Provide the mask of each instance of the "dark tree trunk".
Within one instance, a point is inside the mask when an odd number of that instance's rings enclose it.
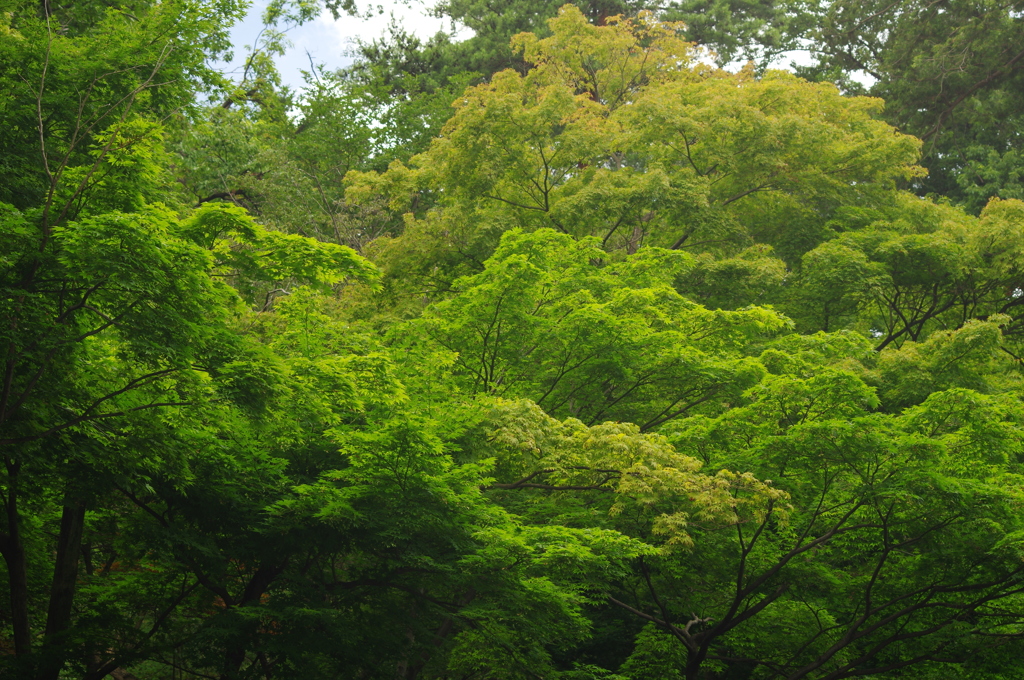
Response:
[[[262,565],[251,578],[238,602],[234,603],[225,601],[228,609],[258,605],[273,582],[284,570],[288,562],[287,556],[279,565]],[[246,630],[237,631],[234,639],[229,642],[225,650],[223,670],[221,676],[221,680],[233,680],[238,677],[246,658],[246,651],[251,638],[255,630],[248,626]],[[265,677],[270,678],[270,662],[265,658],[258,658],[263,668]]]
[[[83,534],[86,507],[84,501],[68,497],[63,508],[45,631],[44,656],[38,680],[57,680],[65,661],[66,653],[62,648],[61,634],[70,628]]]
[[[702,666],[707,654],[707,648],[702,645],[695,650],[690,651],[687,655],[687,661],[685,671],[685,676],[686,680],[699,680]]]
[[[431,642],[431,646],[436,649],[440,648],[455,630],[455,616],[446,616],[435,633]],[[429,648],[421,651],[416,662],[411,667],[407,664],[400,677],[406,680],[416,680],[431,658],[431,652]],[[476,596],[476,590],[471,587],[457,602],[460,608],[469,604]]]
[[[31,653],[31,634],[29,620],[28,586],[26,557],[20,529],[20,517],[18,507],[18,476],[20,465],[7,459],[6,464],[8,475],[8,488],[4,504],[6,517],[7,534],[3,542],[3,554],[8,570],[15,652],[18,657],[26,656]]]

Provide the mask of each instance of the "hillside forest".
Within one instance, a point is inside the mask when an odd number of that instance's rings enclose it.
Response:
[[[330,10],[340,17],[373,10],[349,0],[272,0],[257,42],[235,49],[228,31],[249,10],[246,0],[0,0],[0,676],[14,680],[746,680],[1024,680],[1024,2],[1020,0],[678,0],[654,7],[641,1],[441,0],[431,11],[474,33],[461,42],[445,31],[425,41],[399,27],[356,47],[353,65],[337,71],[311,64],[302,87],[286,87],[274,63],[287,49],[287,31]],[[218,68],[234,49],[246,60],[233,78]],[[795,48],[808,51],[804,65],[776,69]]]

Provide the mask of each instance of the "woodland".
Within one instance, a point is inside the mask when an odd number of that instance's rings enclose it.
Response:
[[[237,78],[219,71],[246,0],[0,0],[0,625],[0,677],[31,680],[664,680],[1024,680],[1024,2],[1020,0],[679,0],[656,6],[639,1],[441,0],[432,11],[474,32],[461,42],[444,32],[424,41],[394,24],[388,34],[357,46],[354,65],[335,71],[311,64],[302,88],[285,87],[275,65],[292,25],[369,11],[349,0],[273,0]],[[794,49],[809,50],[809,65],[775,68]]]

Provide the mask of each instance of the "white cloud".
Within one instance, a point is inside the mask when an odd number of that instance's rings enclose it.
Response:
[[[358,40],[368,41],[386,33],[392,20],[404,27],[407,31],[422,39],[426,39],[443,30],[448,31],[452,30],[451,21],[432,16],[428,13],[426,5],[415,3],[411,6],[391,0],[382,4],[383,11],[366,19],[344,16],[337,20],[327,10],[321,14],[316,23],[323,25],[336,34],[341,43],[350,44]]]

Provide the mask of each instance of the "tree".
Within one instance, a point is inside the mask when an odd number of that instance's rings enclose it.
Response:
[[[813,327],[826,330],[837,321],[868,330],[878,338],[878,349],[926,339],[931,332],[960,328],[972,320],[987,320],[994,315],[1005,315],[1006,334],[1014,338],[1019,332],[1020,280],[1017,263],[1018,241],[1024,214],[1020,201],[992,200],[978,219],[953,208],[907,197],[899,211],[875,211],[866,227],[853,221],[835,222],[841,234],[804,255],[799,282],[794,288],[793,314],[800,320],[814,318]]]
[[[758,80],[752,72],[730,73],[691,63],[690,47],[679,38],[679,26],[658,23],[651,17],[592,27],[578,11],[568,6],[551,24],[554,36],[541,40],[524,34],[516,43],[534,66],[525,76],[505,70],[488,83],[468,89],[440,137],[408,166],[395,163],[385,174],[350,172],[348,197],[355,203],[383,197],[398,211],[411,211],[401,237],[380,240],[371,253],[390,275],[418,278],[425,291],[445,291],[454,276],[478,269],[505,229],[550,227],[578,238],[597,236],[607,251],[633,252],[643,245],[734,255],[755,241],[771,245],[790,263],[829,236],[828,218],[843,205],[886,204],[894,200],[893,182],[915,174],[916,142],[871,117],[879,102],[842,96],[830,85],[809,83],[775,71]]]
[[[0,31],[7,202],[0,205],[2,494],[0,633],[0,674],[44,680],[80,679],[486,678],[580,680],[957,677],[1015,679],[1024,635],[1021,505],[1020,266],[1022,203],[992,199],[979,215],[898,189],[920,178],[917,141],[881,122],[881,103],[753,64],[734,74],[702,63],[688,38],[702,31],[732,54],[772,55],[808,30],[795,5],[687,4],[679,12],[723,18],[689,30],[646,12],[622,19],[612,4],[563,9],[545,33],[495,39],[515,26],[540,26],[546,17],[519,3],[489,29],[493,12],[470,2],[446,7],[479,22],[480,61],[515,66],[464,89],[466,54],[437,38],[426,53],[410,42],[351,73],[310,72],[305,96],[281,88],[273,62],[286,23],[310,20],[320,4],[272,2],[242,81],[228,84],[207,68],[237,7],[233,4],[14,5]],[[441,137],[432,138],[450,95],[458,101]],[[407,57],[418,72],[397,76],[388,65]],[[194,104],[201,87],[213,105]]]
[[[393,103],[400,105],[406,98],[427,99],[440,88],[451,87],[468,73],[484,82],[497,72],[510,68],[523,73],[529,68],[522,56],[510,48],[510,41],[517,34],[527,32],[544,38],[551,34],[546,22],[557,15],[562,3],[533,0],[519,0],[497,7],[473,0],[442,0],[429,10],[436,16],[451,20],[452,32],[443,31],[424,41],[410,34],[401,26],[390,26],[387,35],[359,45],[359,60],[348,70],[357,81],[388,86]],[[655,12],[660,20],[682,22],[686,39],[707,48],[720,67],[740,59],[753,59],[761,71],[782,53],[799,46],[810,16],[799,3],[708,2],[704,0],[655,4],[620,0],[600,0],[574,4],[590,22],[600,26],[615,16],[634,18],[642,11]],[[424,149],[418,144],[405,142],[406,157]],[[430,128],[431,136],[438,134],[445,115]],[[473,33],[469,38],[457,39],[467,29]]]
[[[3,551],[6,567],[15,670],[30,676],[56,679],[70,653],[68,645],[75,637],[75,599],[87,512],[92,506],[110,511],[111,470],[134,481],[163,472],[139,456],[139,443],[164,431],[169,410],[200,407],[210,399],[210,379],[223,369],[238,382],[240,365],[252,365],[246,342],[231,327],[240,302],[236,292],[219,279],[227,267],[245,292],[294,277],[323,287],[351,275],[369,281],[374,269],[345,247],[318,244],[259,228],[240,211],[213,207],[185,219],[158,201],[175,197],[163,188],[162,119],[189,105],[197,82],[216,80],[204,59],[224,47],[225,24],[238,9],[232,4],[188,5],[165,3],[127,8],[80,4],[70,8],[17,4],[5,16],[3,89],[13,104],[4,110],[11,170],[3,182],[19,205],[2,204],[4,368],[0,397],[0,436],[5,454]],[[89,664],[88,673],[101,678],[138,650],[135,642]],[[52,560],[42,537],[49,528],[58,531]],[[179,472],[189,458],[177,449],[167,463]],[[158,615],[142,642],[157,632],[167,612]],[[247,243],[222,246],[232,233],[243,235]],[[184,583],[171,609],[193,590]]]
[[[876,80],[869,92],[887,100],[886,119],[903,131],[920,137],[925,142],[922,163],[930,173],[915,183],[918,193],[948,196],[977,214],[992,197],[1021,198],[1019,145],[1022,42],[1024,27],[1020,2],[952,2],[929,3],[911,1],[891,3],[822,2],[812,9],[817,17],[806,35],[812,39],[818,63],[814,70],[818,77],[843,79],[854,73],[866,73]]]
[[[827,364],[828,340],[787,337],[762,358],[774,373],[746,393],[747,401],[716,417],[695,415],[661,428],[677,449],[653,436],[644,444],[630,442],[635,426],[608,423],[586,432],[572,419],[561,423],[535,411],[509,408],[492,438],[503,446],[499,467],[503,481],[493,487],[515,496],[504,501],[536,522],[589,520],[649,542],[654,552],[635,559],[632,574],[609,588],[609,603],[653,627],[637,636],[635,651],[619,670],[633,677],[729,677],[836,678],[884,675],[902,668],[961,664],[969,670],[1018,647],[1022,632],[1022,578],[1017,523],[1020,406],[1016,398],[988,397],[962,388],[932,393],[925,402],[896,416],[870,413],[879,399],[852,371]],[[872,354],[863,344],[847,343],[846,361]],[[598,431],[615,445],[603,450]]]
[[[207,4],[169,3],[142,3],[129,10],[100,3],[75,3],[74,7],[28,2],[7,3],[4,14],[0,87],[12,104],[4,108],[2,122],[5,153],[1,200],[18,208],[41,207],[47,224],[57,224],[74,216],[78,201],[106,175],[116,174],[116,164],[104,163],[109,154],[123,152],[153,131],[131,127],[140,116],[153,123],[191,106],[197,85],[218,83],[220,78],[204,61],[229,49],[227,26],[241,11],[236,3],[227,1]],[[126,171],[118,180],[139,179]]]
[[[609,421],[636,423],[644,432],[698,412],[715,412],[762,378],[763,369],[742,354],[745,347],[788,328],[786,320],[769,310],[757,308],[731,312],[709,310],[684,299],[670,285],[677,275],[693,266],[693,258],[682,252],[647,248],[619,264],[601,264],[603,254],[596,237],[579,241],[548,228],[530,234],[508,231],[480,274],[455,281],[455,295],[426,309],[420,318],[396,330],[396,338],[419,338],[414,351],[426,354],[451,353],[445,365],[457,384],[471,392],[530,399],[553,416],[578,418],[589,426]]]

